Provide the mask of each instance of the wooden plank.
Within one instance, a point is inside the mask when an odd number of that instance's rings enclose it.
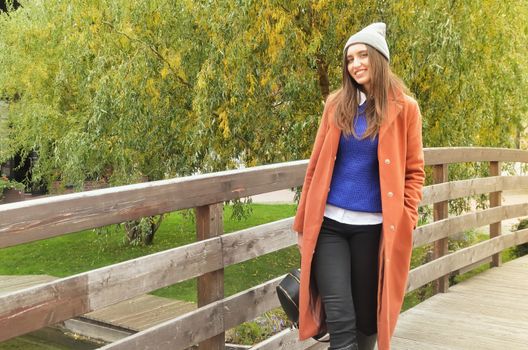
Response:
[[[398,327],[396,333],[399,337],[403,337],[440,345],[446,345],[453,349],[468,349],[468,345],[471,344],[471,348],[492,350],[501,349],[525,349],[521,346],[526,346],[526,329],[520,328],[516,329],[502,325],[497,318],[490,318],[467,313],[457,312],[453,310],[449,310],[442,312],[429,312],[419,308],[413,309],[413,312],[399,318]]]
[[[219,238],[215,238],[195,243],[109,266],[54,281],[41,285],[0,296],[0,341],[32,331],[127,299],[176,283],[201,275],[205,272],[217,270],[222,267],[221,242]]]
[[[208,272],[218,270],[229,264],[236,263],[295,244],[295,238],[291,230],[291,218],[268,224],[235,233],[214,238],[128,261],[58,280],[50,284],[40,286],[33,292],[21,290],[10,296],[0,297],[0,324],[10,325],[10,332],[0,332],[0,339],[4,340],[36,329],[99,309],[187,279],[196,277]],[[35,317],[37,321],[20,328],[14,327],[23,317],[31,318]],[[83,288],[70,291],[64,290],[68,284],[82,285]],[[56,299],[63,300],[67,295],[71,303],[61,304]],[[54,317],[47,319],[46,312],[52,313]],[[267,247],[264,240],[268,237],[270,243]],[[17,308],[23,308],[23,312],[17,313]],[[274,230],[268,236],[268,229]]]
[[[223,235],[223,203],[217,203],[196,208],[196,228],[197,240],[203,240]],[[200,307],[224,298],[224,269],[222,268],[198,277],[197,285],[198,307]],[[198,346],[199,350],[225,350],[225,333],[223,332],[201,342]]]
[[[18,290],[31,287],[37,285],[46,283],[57,279],[59,278],[51,276],[45,275],[26,275],[22,276],[16,275],[2,275],[0,278],[0,296]]]
[[[414,230],[413,239],[413,246],[416,247],[431,243],[442,238],[473,228],[481,227],[497,221],[519,217],[528,215],[528,203],[522,203],[520,204],[504,205],[499,207],[491,208],[454,217],[442,220],[418,227]]]
[[[321,349],[327,349],[330,343],[324,343],[315,341],[311,338],[303,341],[299,341],[298,336],[298,330],[294,328],[290,329],[286,329],[263,341],[251,347],[251,350],[275,350],[279,349],[290,350]]]
[[[463,274],[468,272],[474,269],[479,267],[484,264],[487,263],[491,262],[491,257],[487,257],[487,258],[481,260],[477,262],[470,265],[464,267],[456,271],[453,271],[457,274]]]
[[[481,147],[440,147],[436,148],[424,148],[424,155],[425,165],[450,164],[454,163],[467,162],[498,161],[505,162],[519,162],[528,163],[528,152],[523,150],[501,148]]]
[[[248,196],[302,185],[307,164],[305,160],[220,172],[137,184],[43,198],[10,204],[0,205],[0,248],[57,236],[73,232],[122,222],[138,218],[187,208],[191,208]]]
[[[324,350],[328,349],[328,343],[316,343],[311,346],[305,349],[310,350]],[[286,349],[288,349],[287,347]]]
[[[418,341],[413,339],[401,338],[395,334],[391,340],[391,349],[398,350],[415,350],[413,349],[420,350],[453,350],[453,348],[439,344],[431,344],[426,341],[428,340],[422,341]]]
[[[248,196],[302,185],[308,160],[297,161],[186,177],[110,188],[37,199],[0,206],[0,247],[5,247],[97,227],[118,223],[151,215],[200,206]],[[456,162],[481,161],[509,161],[528,162],[528,152],[519,150],[484,148],[437,148],[424,150],[426,165],[445,164]]]
[[[440,183],[448,182],[448,164],[439,164],[433,166],[433,180],[435,184]],[[433,220],[436,221],[443,220],[448,218],[448,201],[444,201],[433,204]],[[448,253],[448,238],[447,237],[434,241],[433,254],[433,259],[437,259]],[[445,293],[449,287],[449,274],[442,276],[434,281],[433,290],[434,293]]]
[[[279,277],[266,282],[257,286],[241,292],[225,299],[224,306],[225,330],[232,328],[246,321],[251,320],[265,312],[280,306],[276,292],[276,287],[285,276],[285,275]]]
[[[501,235],[502,228],[501,221],[490,223],[489,229],[490,235],[490,239]],[[490,207],[496,207],[501,206],[501,191],[494,191],[489,194],[490,198]],[[489,166],[489,171],[491,176],[500,176],[500,162],[492,161]],[[492,255],[492,261],[490,265],[492,267],[499,267],[502,263],[500,255],[500,251],[499,253]]]
[[[272,280],[219,301],[208,304],[194,311],[135,334],[119,341],[107,345],[101,349],[107,350],[160,349],[170,349],[174,350],[183,349],[219,334],[232,327],[245,321],[250,320],[264,312],[280,305],[276,296],[275,288],[285,276],[281,276]]]
[[[292,231],[293,217],[284,219],[242,230],[234,233],[228,234],[222,236],[222,246],[224,250],[224,265],[227,266],[241,262],[295,245],[297,241],[296,233]]]
[[[423,197],[420,206],[431,205],[438,202],[465,197],[498,191],[516,190],[528,188],[528,176],[491,176],[484,178],[475,178],[464,180],[453,181],[425,186],[423,189]]]
[[[474,263],[502,250],[528,241],[528,229],[524,229],[500,236],[457,251],[439,258],[428,263],[422,265],[410,271],[407,286],[407,292],[414,290],[423,285],[439,277],[466,266]]]
[[[142,296],[115,304],[93,312],[84,315],[83,318],[117,326],[135,331],[143,330],[196,309],[196,304],[179,300],[172,299],[149,295],[142,295]]]
[[[528,284],[527,274],[528,270],[521,267],[528,262],[528,256],[507,263],[501,268],[488,270],[470,279],[451,287],[448,293],[438,294],[401,314],[399,320],[393,340],[393,347],[397,350],[400,338],[410,340],[403,349],[426,349],[430,346],[446,346],[450,349],[467,349],[470,343],[472,348],[485,349],[523,349],[528,341],[528,304],[518,302],[528,297],[528,288],[521,284]]]
[[[481,298],[480,289],[477,287],[471,286],[471,294],[469,295],[464,293],[454,292],[452,294],[451,287],[449,293],[442,293],[434,296],[437,300],[444,307],[443,312],[447,311],[444,305],[451,305],[461,311],[489,316],[522,320],[524,322],[528,321],[528,316],[526,312],[518,312],[513,315],[512,314],[511,308],[521,311],[524,310],[517,308],[518,298],[515,305],[500,298],[499,303],[488,303],[486,298]]]
[[[112,343],[100,348],[101,350],[114,349],[133,350],[131,349],[146,350],[172,350],[185,349],[224,331],[222,307],[223,301],[217,301],[204,306],[194,311],[165,322]]]

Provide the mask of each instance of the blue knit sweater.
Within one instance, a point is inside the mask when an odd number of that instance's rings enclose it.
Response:
[[[327,199],[327,203],[344,209],[355,211],[381,213],[381,200],[377,151],[378,141],[378,136],[373,140],[369,137],[359,140],[352,136],[347,137],[342,134],[340,140],[331,183],[330,191]],[[367,127],[365,111],[366,103],[364,104],[358,107],[358,114],[355,123],[355,131],[358,136],[363,135]]]

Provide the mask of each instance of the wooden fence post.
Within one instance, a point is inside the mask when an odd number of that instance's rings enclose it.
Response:
[[[217,203],[208,205],[202,206],[196,208],[196,226],[197,240],[202,240],[221,235],[223,232],[223,203]],[[224,298],[224,269],[220,269],[203,275],[199,277],[197,282],[198,304],[198,308],[210,303]],[[201,350],[225,350],[225,332],[219,334],[200,343],[198,349]],[[202,326],[207,327],[207,325]]]
[[[433,180],[434,184],[442,183],[448,181],[448,164],[439,164],[433,166]],[[448,217],[448,201],[444,201],[433,204],[433,217],[434,221],[439,221]],[[447,254],[448,254],[448,237],[441,239],[434,242],[434,247],[433,258],[436,259]],[[447,292],[449,285],[449,275],[445,275],[434,281],[434,294]]]
[[[490,224],[489,230],[490,232],[490,239],[498,236],[502,234],[502,226],[501,221],[494,223]],[[495,192],[490,192],[490,207],[494,207],[501,206],[502,191]],[[500,162],[496,161],[491,161],[489,170],[490,176],[500,176]],[[501,254],[497,252],[497,254],[492,255],[492,260],[490,263],[490,267],[498,267],[502,265]]]

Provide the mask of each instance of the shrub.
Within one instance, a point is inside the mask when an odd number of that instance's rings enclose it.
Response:
[[[520,257],[528,254],[528,243],[524,243],[516,246],[513,249],[513,253],[516,257]],[[513,227],[513,231],[515,231],[523,229],[528,228],[528,218],[526,218],[521,220],[520,221],[514,229]]]

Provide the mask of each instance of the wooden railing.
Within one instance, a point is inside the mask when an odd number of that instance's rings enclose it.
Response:
[[[0,248],[24,243],[157,214],[196,207],[197,242],[150,255],[79,274],[0,296],[0,341],[20,335],[192,278],[198,278],[198,309],[103,347],[103,349],[183,349],[199,343],[201,349],[224,349],[224,331],[280,305],[274,291],[280,277],[228,297],[224,297],[223,268],[294,245],[297,239],[291,230],[292,218],[282,220],[228,234],[223,234],[222,219],[222,202],[234,199],[302,185],[307,164],[306,160],[118,187],[0,205]],[[425,187],[421,205],[433,205],[435,222],[417,227],[414,233],[414,247],[436,243],[435,259],[410,271],[407,289],[408,293],[436,279],[438,292],[447,290],[446,276],[453,272],[472,268],[493,258],[493,266],[499,265],[498,254],[504,249],[528,241],[528,229],[501,235],[500,221],[528,215],[528,203],[504,206],[500,202],[501,191],[528,187],[528,176],[499,176],[500,162],[528,162],[528,151],[485,148],[440,148],[424,150],[426,166],[433,166],[435,184]],[[492,192],[490,209],[447,218],[447,200]],[[490,161],[492,177],[446,182],[449,163]],[[447,238],[451,235],[486,225],[492,225],[490,239],[447,255]],[[286,330],[257,345],[253,349],[320,349],[320,345],[313,341],[297,342],[297,330]]]

